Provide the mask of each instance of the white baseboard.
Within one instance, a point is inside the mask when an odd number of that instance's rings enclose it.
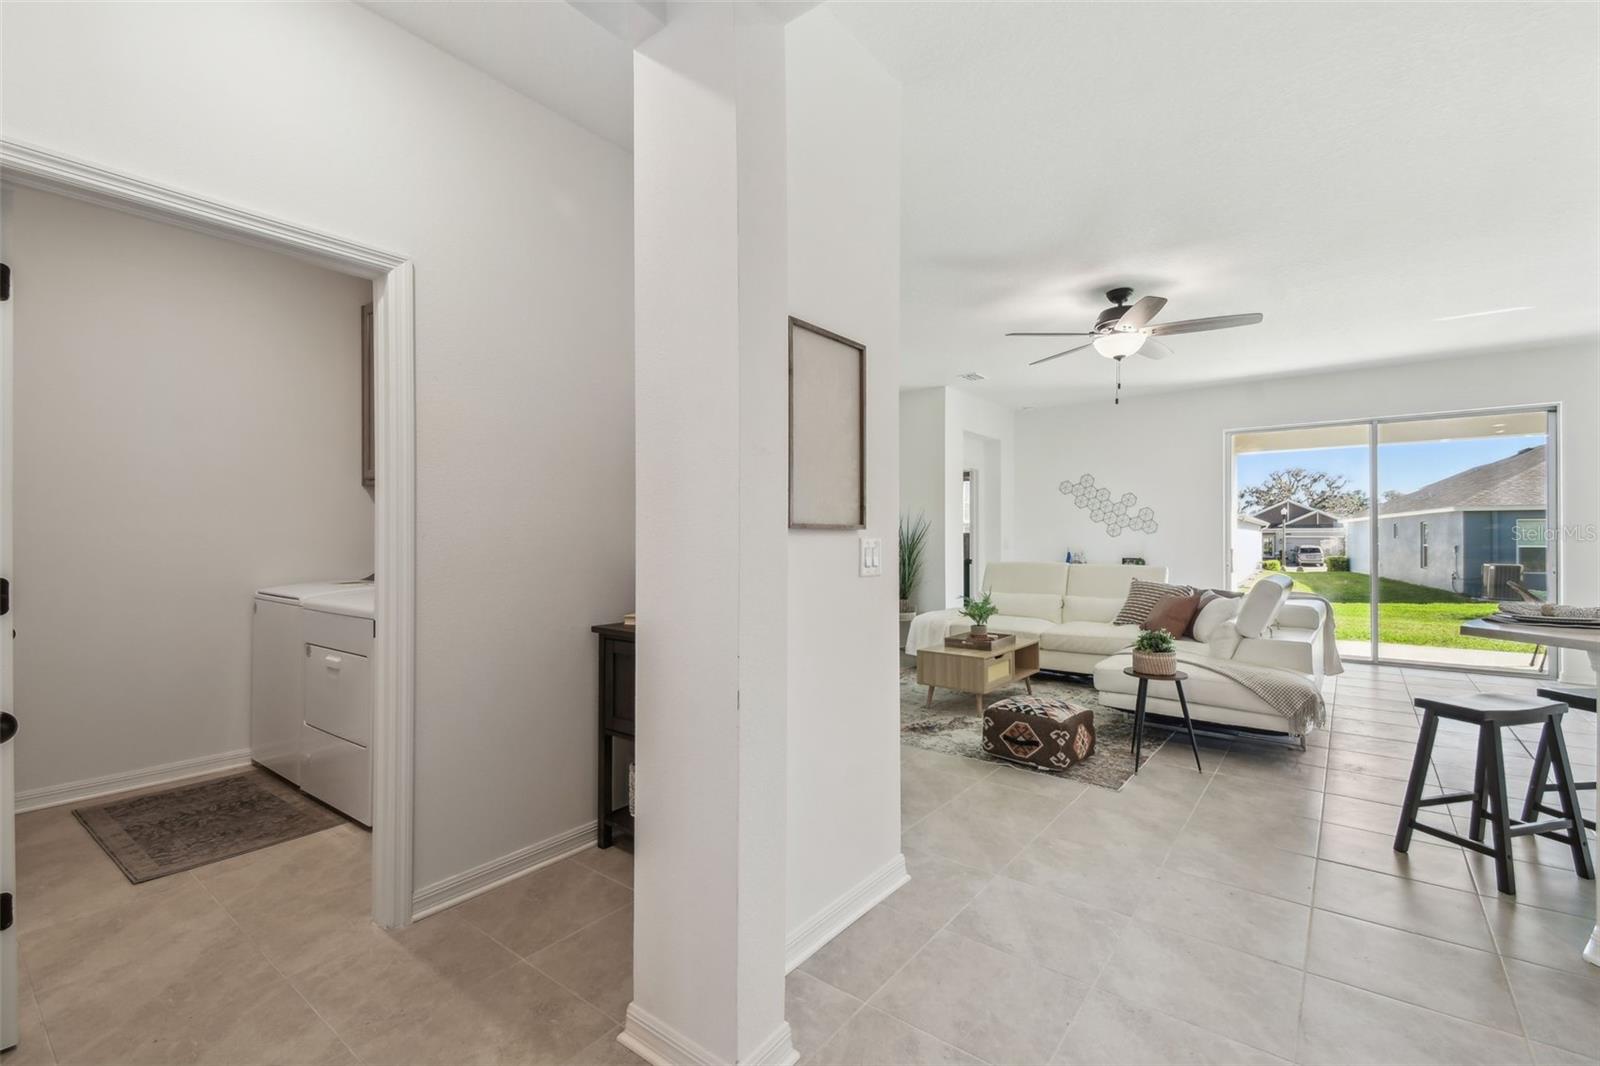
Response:
[[[214,755],[193,758],[141,769],[17,792],[15,810],[20,813],[74,803],[127,791],[177,782],[250,765],[250,754],[248,748]]]
[[[627,1049],[654,1066],[720,1066],[721,1060],[708,1050],[631,1002],[626,1013],[626,1026],[617,1039]],[[799,1060],[799,1054],[793,1045],[791,1027],[783,1021],[764,1042],[740,1063],[752,1066],[791,1066]]]
[[[418,920],[482,894],[506,882],[570,856],[595,844],[597,824],[591,821],[420,889],[412,897],[412,919]]]
[[[788,1022],[784,1021],[745,1061],[753,1066],[793,1066],[800,1058],[799,1051],[793,1046],[792,1029]]]
[[[802,924],[788,935],[786,946],[786,970],[791,972],[850,925],[910,880],[903,854],[897,854],[887,863]]]

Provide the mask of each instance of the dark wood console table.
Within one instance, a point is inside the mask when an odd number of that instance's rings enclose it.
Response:
[[[592,631],[599,636],[598,735],[597,846],[603,849],[611,846],[617,832],[633,835],[634,821],[625,803],[616,809],[612,805],[613,775],[613,741],[618,738],[633,740],[635,733],[635,627],[616,623],[592,626]]]

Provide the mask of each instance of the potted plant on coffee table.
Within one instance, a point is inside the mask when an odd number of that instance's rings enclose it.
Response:
[[[993,603],[989,594],[985,593],[981,600],[974,600],[969,597],[964,600],[964,605],[960,613],[972,621],[970,635],[974,638],[983,639],[988,636],[987,621],[999,611],[998,607]]]
[[[1160,676],[1170,676],[1176,673],[1176,653],[1174,641],[1170,633],[1164,629],[1142,631],[1134,643],[1132,654],[1132,667],[1138,673]]]

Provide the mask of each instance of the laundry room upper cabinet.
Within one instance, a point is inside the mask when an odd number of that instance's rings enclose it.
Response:
[[[361,465],[363,486],[373,490],[376,481],[375,458],[374,391],[374,338],[373,305],[369,302],[361,308],[361,404],[362,444]]]

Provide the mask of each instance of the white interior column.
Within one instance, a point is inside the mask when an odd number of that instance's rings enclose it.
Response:
[[[783,1014],[786,821],[787,447],[786,198],[783,27],[754,4],[684,4],[635,52],[634,107],[637,544],[637,827],[634,923],[634,996],[621,1042],[652,1062],[791,1063],[797,1058]]]

